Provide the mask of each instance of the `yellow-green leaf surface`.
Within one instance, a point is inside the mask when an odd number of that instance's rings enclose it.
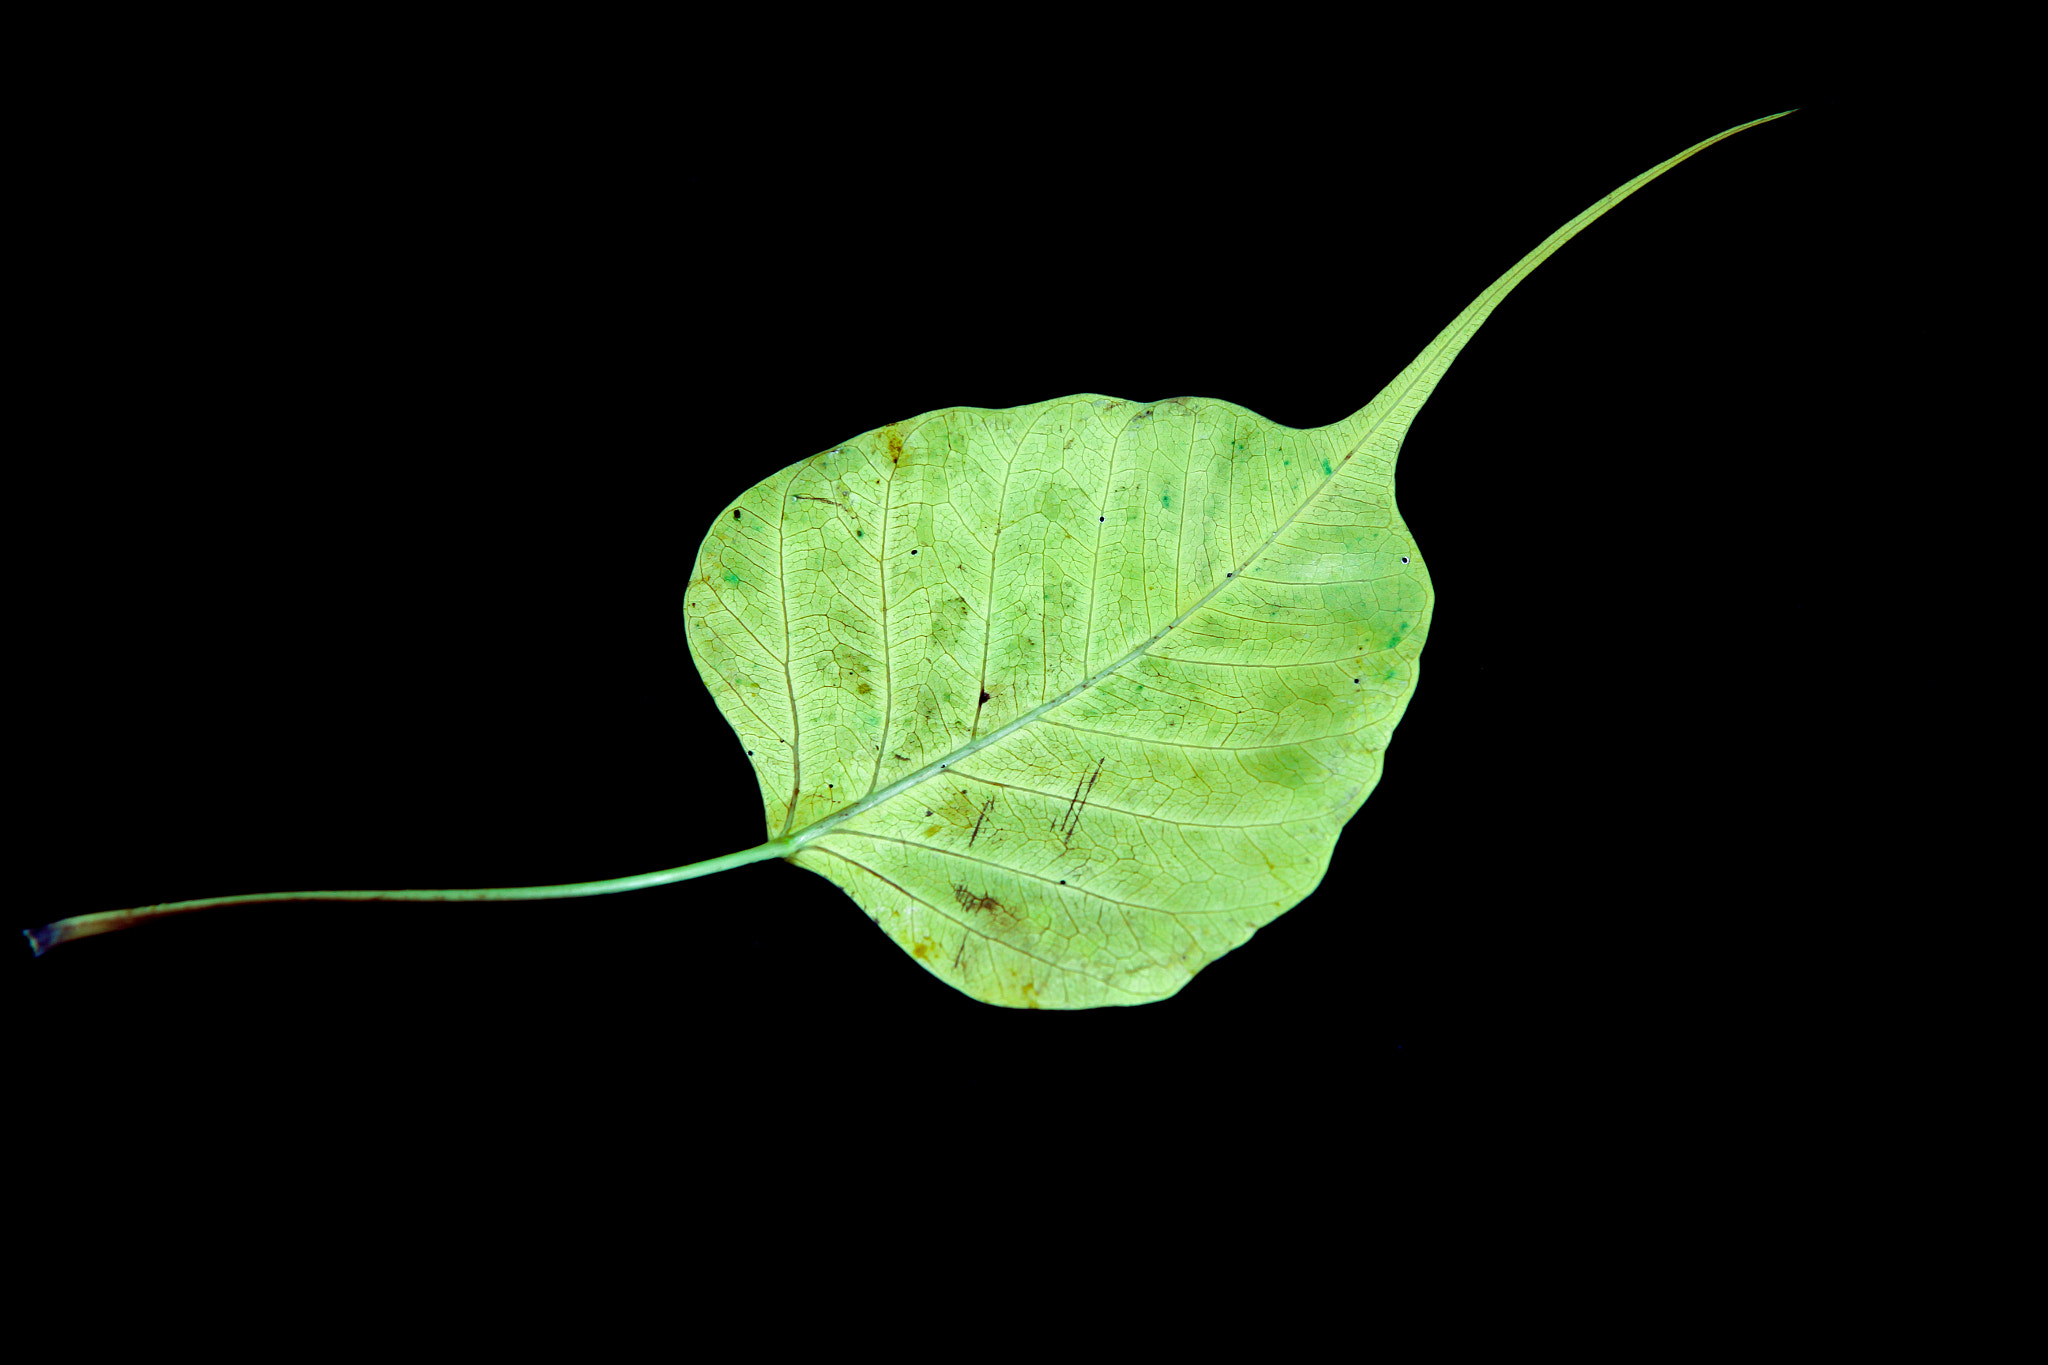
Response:
[[[945,408],[869,431],[773,474],[722,511],[703,543],[685,596],[688,637],[698,667],[756,767],[770,839],[790,839],[790,860],[837,884],[925,969],[976,999],[1012,1007],[1079,1008],[1158,1001],[1317,888],[1343,828],[1379,782],[1389,741],[1415,689],[1434,602],[1428,571],[1395,505],[1395,463],[1408,426],[1456,355],[1513,285],[1583,227],[1679,161],[1763,118],[1713,137],[1630,181],[1553,234],[1470,305],[1362,410],[1326,428],[1290,429],[1223,400],[1187,397],[1145,403],[1086,393],[1007,410]]]

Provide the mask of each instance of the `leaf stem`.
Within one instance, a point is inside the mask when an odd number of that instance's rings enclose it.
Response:
[[[152,905],[75,916],[23,931],[36,957],[63,943],[121,930],[161,916],[235,905],[280,901],[392,901],[443,902],[560,899],[612,894],[687,880],[794,852],[791,839],[779,839],[745,850],[670,869],[612,879],[555,885],[455,890],[308,891],[237,895]]]

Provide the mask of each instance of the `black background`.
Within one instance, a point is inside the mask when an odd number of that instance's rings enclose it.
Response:
[[[597,81],[570,100],[385,93],[301,117],[210,122],[198,94],[106,141],[128,163],[69,229],[75,309],[49,340],[65,412],[31,516],[48,546],[26,587],[35,672],[13,916],[21,927],[111,907],[271,889],[474,887],[581,881],[686,864],[764,839],[755,780],[684,648],[679,590],[712,513],[759,479],[863,430],[943,406],[1011,407],[1073,392],[1226,398],[1289,426],[1322,426],[1361,407],[1474,296],[1556,226],[1637,172],[1720,130],[1812,97],[1768,81],[1643,96],[1373,103],[1289,88],[1202,108],[1135,97],[1046,121],[1047,100],[879,101],[715,105]],[[1363,1069],[1474,1042],[1580,1049],[1678,977],[1703,856],[1690,813],[1745,764],[1744,708],[1773,688],[1767,582],[1786,572],[1771,491],[1821,435],[1812,402],[1791,388],[1826,259],[1834,112],[1823,103],[1704,151],[1594,225],[1520,286],[1460,357],[1407,438],[1398,495],[1438,592],[1419,690],[1320,890],[1163,1004],[1066,1014],[977,1005],[924,973],[825,881],[776,861],[629,896],[491,906],[279,905],[185,916],[4,965],[41,1047],[139,1055],[163,1072],[393,1078],[433,1095],[508,1077],[609,1097],[699,1095],[722,1107],[833,1075],[930,1094],[1015,1089],[1027,1105],[1049,1077],[1218,1107],[1218,1071],[1339,1099]]]

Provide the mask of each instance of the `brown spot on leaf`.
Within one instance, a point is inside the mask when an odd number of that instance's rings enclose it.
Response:
[[[977,895],[961,885],[955,884],[954,889],[957,901],[963,909],[970,912],[987,914],[1001,923],[1007,923],[1013,918],[1007,907],[991,895]]]

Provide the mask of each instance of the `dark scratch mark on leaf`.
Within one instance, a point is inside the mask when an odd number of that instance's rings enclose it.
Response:
[[[1071,838],[1078,826],[1081,813],[1085,808],[1088,794],[1098,779],[1106,758],[1100,758],[1093,772],[1077,779],[1076,789],[1065,815],[1053,825],[1054,831],[1062,836],[1064,848],[1070,845]]]

